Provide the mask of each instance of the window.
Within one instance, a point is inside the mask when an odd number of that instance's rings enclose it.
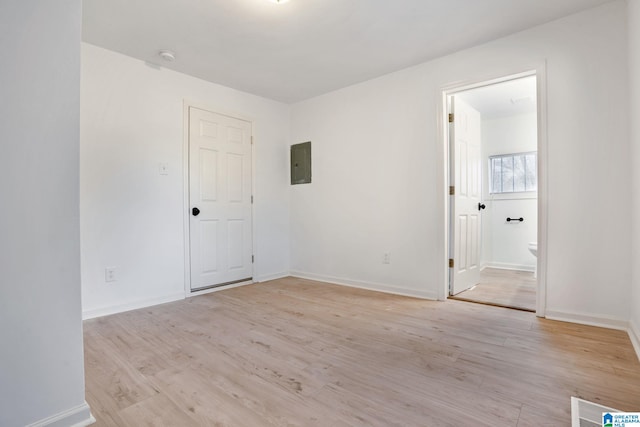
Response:
[[[495,194],[521,192],[533,192],[537,191],[537,152],[522,153],[499,155],[489,157],[490,185],[490,193]]]

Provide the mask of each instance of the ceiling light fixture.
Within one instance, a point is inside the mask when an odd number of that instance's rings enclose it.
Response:
[[[171,62],[175,60],[175,53],[171,51],[167,50],[160,50],[158,54],[164,60],[168,62]]]
[[[269,0],[274,3],[281,4],[288,2],[290,0]]]

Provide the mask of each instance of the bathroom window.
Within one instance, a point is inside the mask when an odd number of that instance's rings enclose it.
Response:
[[[489,157],[490,185],[490,194],[496,194],[523,192],[533,192],[537,191],[537,152],[522,153],[498,155]]]

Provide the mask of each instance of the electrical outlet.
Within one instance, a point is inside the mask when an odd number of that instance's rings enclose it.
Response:
[[[108,267],[106,268],[105,269],[105,282],[115,282],[116,280],[116,268],[114,267]]]
[[[383,264],[390,264],[390,254],[389,252],[385,252],[383,255]]]
[[[168,163],[159,163],[159,174],[162,175],[168,175],[169,173],[169,167]]]

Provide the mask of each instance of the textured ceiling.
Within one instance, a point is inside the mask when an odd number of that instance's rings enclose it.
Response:
[[[610,0],[312,0],[292,0],[283,4],[276,4],[267,0],[83,0],[83,41],[216,83],[283,102],[296,102],[410,66],[605,3]],[[167,64],[157,56],[160,49],[176,51],[176,60]]]

